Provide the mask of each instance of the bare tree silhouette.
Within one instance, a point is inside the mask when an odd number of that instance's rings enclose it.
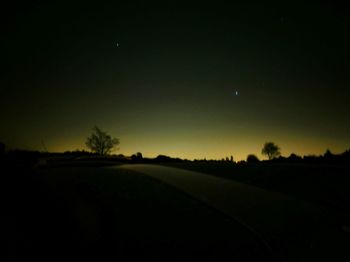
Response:
[[[92,134],[87,138],[86,142],[86,146],[92,150],[94,152],[95,152],[100,155],[108,155],[112,150],[115,146],[119,145],[119,139],[115,138],[113,138],[105,132],[101,130],[96,126],[94,126]]]

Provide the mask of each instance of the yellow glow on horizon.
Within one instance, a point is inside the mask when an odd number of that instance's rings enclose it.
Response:
[[[149,134],[142,137],[135,137],[131,135],[126,135],[120,138],[121,143],[118,147],[121,149],[112,152],[112,154],[118,154],[131,155],[137,152],[141,152],[143,156],[152,158],[161,155],[166,155],[172,157],[177,157],[190,160],[197,159],[213,159],[218,160],[228,157],[232,155],[235,161],[245,160],[248,154],[255,154],[260,159],[266,159],[261,154],[261,149],[265,141],[273,141],[281,147],[282,156],[288,157],[292,153],[299,155],[322,155],[328,147],[334,153],[340,153],[348,149],[341,143],[335,144],[334,141],[325,141],[321,143],[317,140],[297,138],[288,140],[281,137],[275,140],[252,137],[238,139],[230,137],[211,137],[210,141],[206,136],[197,136],[186,134],[180,134],[176,136],[155,134],[154,138]],[[59,152],[79,150],[88,150],[85,145],[85,139],[77,138],[52,144],[48,143],[47,147],[50,152]]]

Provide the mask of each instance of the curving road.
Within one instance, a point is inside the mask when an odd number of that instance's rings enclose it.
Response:
[[[327,210],[308,203],[291,198],[279,193],[271,192],[252,186],[196,172],[170,167],[146,164],[134,164],[108,168],[132,170],[146,175],[172,186],[224,213],[242,224],[261,239],[281,257],[289,261],[306,261],[318,259],[323,260],[348,261],[349,257],[347,249],[350,244],[349,237],[343,234],[332,222],[332,216]]]

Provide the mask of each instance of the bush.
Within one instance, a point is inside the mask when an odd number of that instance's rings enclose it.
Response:
[[[256,163],[260,161],[257,156],[253,154],[249,154],[247,157],[247,162],[250,163]]]

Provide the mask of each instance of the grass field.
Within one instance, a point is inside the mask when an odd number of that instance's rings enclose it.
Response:
[[[252,260],[268,261],[272,260],[269,252],[260,240],[240,224],[221,213],[171,186],[145,175],[125,169],[103,168],[115,163],[94,161],[86,163],[82,161],[73,161],[32,168],[11,166],[4,174],[1,189],[5,219],[3,231],[8,244],[8,261],[25,261],[29,257],[41,261],[61,261],[68,258],[78,260],[108,260],[131,261],[138,259],[157,261],[196,261],[208,259],[218,261],[228,258],[238,261],[248,261]],[[272,191],[281,192],[293,197],[323,205],[340,213],[340,224],[349,223],[350,194],[347,189],[350,184],[349,168],[340,166],[270,164],[264,163],[236,165],[231,163],[193,162],[164,164],[184,169],[197,171],[219,177],[253,185]]]
[[[9,257],[14,261],[24,261],[29,257],[41,261],[60,261],[67,259],[100,261],[105,260],[132,261],[141,259],[153,261],[198,261],[206,259],[218,261],[229,258],[240,261],[249,261],[258,259],[262,261],[271,261],[271,257],[263,244],[252,234],[239,224],[213,209],[167,185],[135,172],[107,169],[96,167],[51,167],[41,168],[30,174],[24,174],[12,179],[6,190],[8,202],[6,233],[9,245]]]
[[[344,166],[311,165],[299,164],[287,164],[267,163],[245,164],[239,165],[230,163],[196,162],[187,162],[185,163],[176,163],[166,164],[171,166],[209,174],[227,179],[233,180],[253,185],[273,191],[284,193],[297,198],[326,206],[335,210],[346,214],[350,214],[350,166]]]

